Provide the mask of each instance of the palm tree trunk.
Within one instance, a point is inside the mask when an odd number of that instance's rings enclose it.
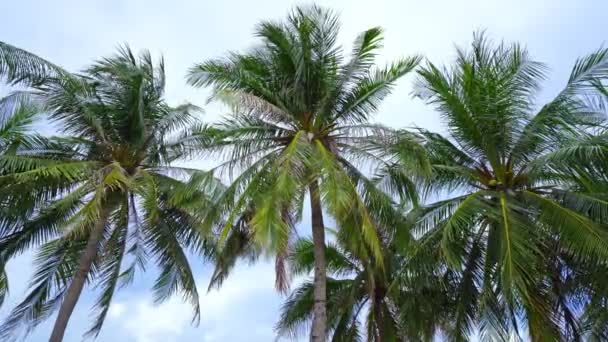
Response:
[[[384,315],[383,309],[382,307],[386,291],[381,288],[375,288],[373,292],[374,294],[373,308],[375,324],[376,327],[375,332],[376,333],[375,342],[384,342],[386,334],[385,330],[386,318]]]
[[[79,260],[78,267],[65,295],[57,316],[49,342],[59,342],[63,341],[64,336],[67,325],[82,291],[90,270],[91,266],[97,255],[97,250],[98,244],[102,237],[105,226],[107,222],[107,212],[102,212],[97,223],[93,228],[89,236],[86,247]]]
[[[312,217],[312,231],[314,250],[314,260],[315,264],[314,275],[314,291],[313,295],[314,299],[314,313],[311,331],[311,342],[325,342],[327,327],[326,298],[326,269],[325,246],[325,231],[319,191],[316,180],[311,183],[309,188],[310,192],[310,196]]]

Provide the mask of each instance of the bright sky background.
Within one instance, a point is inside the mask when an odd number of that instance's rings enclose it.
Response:
[[[184,79],[187,69],[195,63],[222,55],[229,50],[242,50],[254,45],[253,28],[261,19],[282,19],[297,2],[282,0],[234,1],[160,0],[53,0],[2,0],[0,4],[0,40],[31,51],[70,70],[78,71],[95,59],[113,53],[118,44],[127,43],[136,50],[147,47],[155,56],[164,55],[167,69],[167,99],[173,104],[189,101],[206,107],[206,120],[214,120],[223,112],[220,107],[206,104],[207,92],[186,86]],[[374,25],[385,28],[385,49],[379,61],[385,61],[409,54],[421,53],[436,63],[448,62],[454,57],[454,44],[463,45],[471,41],[473,31],[484,28],[494,40],[519,41],[528,47],[533,57],[548,64],[552,72],[541,97],[550,98],[563,85],[576,58],[601,46],[608,37],[607,18],[608,0],[557,1],[551,0],[474,1],[402,0],[336,0],[316,2],[340,12],[342,22],[341,41],[347,48],[359,32]],[[240,341],[265,342],[274,340],[273,328],[282,299],[273,290],[273,267],[267,262],[250,267],[242,265],[220,291],[213,291],[202,298],[202,318],[199,328],[190,327],[190,309],[177,298],[158,306],[152,304],[150,290],[153,278],[151,274],[137,280],[133,286],[117,294],[99,341],[153,342],[178,341]],[[415,125],[441,131],[438,115],[419,101],[410,97],[411,77],[402,81],[383,105],[376,119],[384,124],[400,127]],[[9,275],[12,287],[8,307],[22,299],[32,269],[31,256],[26,255],[9,264]],[[88,290],[80,300],[69,326],[65,341],[80,341],[89,324],[89,310],[96,297]],[[28,337],[26,341],[47,341],[52,324],[52,318]],[[193,259],[202,294],[209,278],[209,267]],[[300,231],[309,232],[309,219],[300,225]],[[7,307],[0,310],[0,317],[6,317]]]

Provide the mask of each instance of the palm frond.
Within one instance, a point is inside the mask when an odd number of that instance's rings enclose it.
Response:
[[[366,122],[371,114],[377,111],[379,106],[382,101],[390,92],[395,82],[400,78],[414,69],[420,61],[422,57],[416,56],[407,58],[397,61],[383,69],[379,69],[372,72],[367,76],[359,80],[356,86],[354,86],[344,98],[337,110],[332,119],[333,122],[356,123]]]
[[[0,272],[0,305],[1,307],[4,302],[4,301],[9,293],[9,283],[6,271],[3,266]]]
[[[67,72],[60,67],[48,61],[22,49],[16,47],[4,42],[0,42],[0,76],[5,78],[10,84],[21,84],[27,86],[37,86],[47,81],[67,74]]]
[[[61,300],[69,282],[77,268],[78,257],[86,244],[86,236],[84,240],[73,240],[59,239],[48,242],[41,248],[35,259],[36,268],[30,284],[30,290],[25,299],[14,308],[7,320],[3,322],[0,336],[5,339],[18,336],[24,327],[27,335],[32,329],[50,316]]]
[[[301,238],[294,243],[289,258],[291,270],[294,275],[300,275],[309,274],[314,268],[314,257],[313,244],[312,240]],[[340,251],[337,246],[331,244],[327,244],[325,252],[327,263],[327,270],[333,274],[340,276],[348,275],[359,270],[359,266],[353,263],[344,252]]]

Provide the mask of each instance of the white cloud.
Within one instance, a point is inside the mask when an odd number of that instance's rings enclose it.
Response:
[[[159,306],[153,306],[147,299],[128,304],[118,303],[120,305],[128,306],[128,308],[123,314],[118,317],[121,321],[126,332],[137,342],[175,341],[189,324],[188,315],[183,314],[189,309],[177,299],[172,299]]]
[[[125,313],[127,309],[125,305],[125,304],[118,302],[114,303],[113,303],[108,312],[108,316],[111,318],[117,318],[121,316]]]
[[[219,290],[212,290],[207,293],[206,288],[202,287],[198,289],[201,296],[201,319],[200,326],[197,332],[204,342],[223,341],[228,336],[234,335],[233,325],[229,324],[239,312],[254,312],[265,307],[257,307],[249,305],[254,298],[267,296],[276,296],[273,289],[274,271],[270,264],[264,263],[252,267],[238,266],[233,273]],[[108,325],[117,325],[125,331],[130,340],[137,342],[153,342],[178,341],[187,333],[192,333],[191,318],[192,310],[190,305],[184,302],[177,296],[161,304],[154,304],[151,295],[141,296],[132,296],[128,299],[114,302],[109,312]],[[272,328],[273,322],[269,321],[262,325],[252,325],[247,334],[254,336],[266,337],[259,340],[271,339],[274,335]],[[197,283],[202,285],[207,282],[209,278],[200,278]]]

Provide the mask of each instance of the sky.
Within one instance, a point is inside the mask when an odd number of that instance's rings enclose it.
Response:
[[[80,70],[94,60],[114,53],[117,46],[127,42],[134,50],[149,49],[154,56],[165,56],[167,79],[167,100],[174,105],[189,101],[206,108],[205,120],[214,121],[224,113],[225,108],[207,103],[208,91],[188,87],[185,82],[186,71],[195,63],[222,56],[229,51],[243,51],[257,43],[252,33],[257,22],[267,19],[281,19],[296,5],[310,3],[281,0],[234,1],[159,0],[37,0],[1,0],[0,40],[30,51],[73,71]],[[340,42],[347,50],[358,33],[370,27],[379,26],[385,29],[385,47],[378,59],[381,63],[412,54],[421,54],[435,63],[444,64],[454,59],[454,45],[463,46],[471,42],[473,31],[483,30],[494,40],[517,41],[527,46],[533,58],[546,63],[551,69],[540,99],[550,99],[563,85],[576,58],[597,49],[608,39],[606,20],[608,1],[602,0],[511,0],[414,1],[410,0],[335,0],[316,2],[339,12],[342,24]],[[274,267],[267,261],[252,265],[240,265],[221,290],[210,292],[201,298],[202,317],[199,327],[190,326],[191,309],[177,297],[155,306],[150,290],[153,273],[139,277],[132,286],[118,292],[98,341],[152,342],[179,341],[240,341],[263,342],[274,340],[273,328],[283,298],[274,292]],[[397,86],[381,107],[375,118],[377,122],[396,127],[418,126],[437,131],[443,130],[438,114],[419,100],[411,98],[412,77],[405,77]],[[32,268],[31,253],[10,262],[8,269],[12,292],[5,307],[0,310],[0,319],[6,317],[7,309],[23,298]],[[65,341],[80,341],[90,322],[90,309],[95,300],[95,289],[86,289],[69,324]],[[210,271],[200,260],[192,259],[201,293],[205,293]],[[52,325],[52,318],[27,337],[26,341],[47,341]],[[310,221],[304,218],[298,230],[309,233]],[[200,161],[196,166],[205,167],[210,161]]]

